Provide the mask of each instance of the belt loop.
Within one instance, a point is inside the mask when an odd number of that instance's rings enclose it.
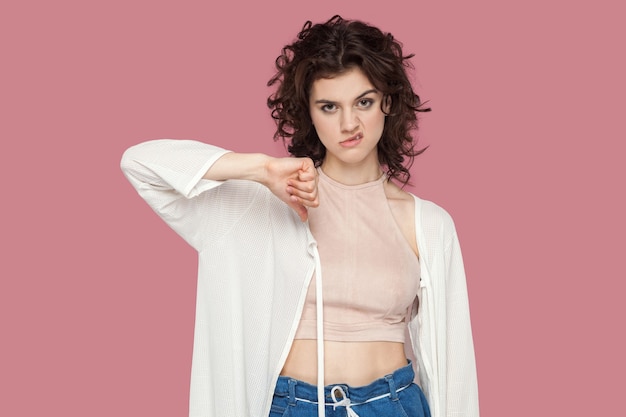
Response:
[[[396,386],[393,376],[394,375],[389,375],[385,376],[385,378],[387,380],[389,387],[391,401],[398,401],[398,397],[397,393]]]
[[[288,400],[288,404],[291,406],[295,406],[296,405],[296,401],[295,388],[297,384],[297,380],[290,378],[288,382],[289,396]]]

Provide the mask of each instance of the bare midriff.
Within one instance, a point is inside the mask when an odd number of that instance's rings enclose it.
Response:
[[[343,383],[353,386],[364,386],[398,369],[407,365],[407,361],[403,343],[395,342],[347,342],[325,341],[325,365],[324,372],[325,380],[324,385],[339,384]],[[317,386],[317,347],[316,340],[294,340],[291,350],[280,375],[291,377]]]

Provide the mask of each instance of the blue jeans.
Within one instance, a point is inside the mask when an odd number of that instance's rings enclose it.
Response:
[[[356,415],[362,417],[430,417],[430,411],[425,397],[420,387],[413,382],[414,372],[411,363],[382,378],[376,380],[367,386],[353,387],[343,384],[330,385],[325,387],[326,402],[325,409],[326,417],[344,417]],[[280,376],[277,383],[269,417],[317,417],[317,393],[316,386],[292,378]],[[348,414],[349,408],[353,413]]]

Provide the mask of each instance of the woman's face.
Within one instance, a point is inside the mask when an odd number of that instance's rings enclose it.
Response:
[[[322,143],[326,149],[325,166],[334,165],[354,166],[372,164],[378,165],[377,144],[381,137],[384,127],[385,115],[381,109],[382,93],[375,88],[360,68],[356,67],[332,78],[322,78],[313,82],[309,99],[309,109],[313,124]]]

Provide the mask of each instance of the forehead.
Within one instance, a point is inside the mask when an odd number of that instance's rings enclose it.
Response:
[[[310,94],[310,100],[314,101],[322,99],[332,101],[349,101],[355,99],[364,92],[375,88],[368,78],[359,67],[355,67],[350,69],[343,73],[336,75],[331,78],[320,78],[314,81],[311,87]]]

